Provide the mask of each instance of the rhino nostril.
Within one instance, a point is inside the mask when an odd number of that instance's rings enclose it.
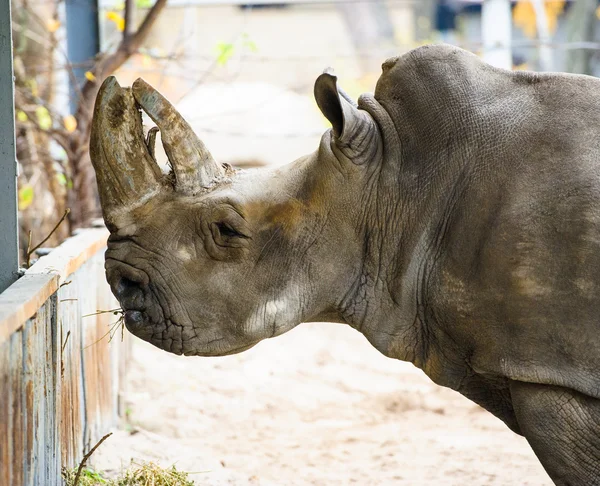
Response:
[[[144,303],[144,293],[141,287],[140,283],[136,282],[125,277],[121,277],[118,282],[115,290],[116,295],[124,308],[131,309],[143,309]]]
[[[132,290],[133,289],[139,288],[139,284],[127,278],[123,277],[118,281],[117,291],[119,295],[124,294]]]

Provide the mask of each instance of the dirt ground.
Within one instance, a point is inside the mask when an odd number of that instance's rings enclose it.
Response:
[[[242,354],[220,358],[186,358],[170,355],[136,339],[125,399],[130,424],[114,434],[94,455],[95,466],[106,471],[117,471],[132,460],[154,460],[165,466],[175,463],[179,469],[194,472],[192,477],[198,485],[437,485],[520,485],[539,486],[551,484],[525,440],[512,433],[497,419],[455,392],[438,387],[411,365],[386,358],[373,349],[361,335],[346,326],[329,324],[304,324],[284,336],[264,342]]]

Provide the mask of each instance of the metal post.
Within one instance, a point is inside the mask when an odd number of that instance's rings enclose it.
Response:
[[[539,55],[539,71],[552,71],[552,52],[549,46],[551,40],[551,36],[548,24],[548,19],[546,13],[544,0],[530,0],[535,12],[536,20],[537,34],[540,45],[538,49]]]
[[[511,37],[512,33],[512,21],[511,4],[510,0],[484,0],[482,6],[482,27],[483,57],[485,61],[494,66],[506,69],[512,69]]]
[[[95,57],[100,51],[99,37],[98,4],[97,0],[65,0],[66,12],[67,48],[69,62],[73,65],[73,69],[76,85],[71,84],[70,108],[72,113],[76,112],[78,101],[78,91],[85,81],[85,73],[93,67]]]
[[[0,0],[0,293],[10,286],[17,278],[19,260],[18,237],[17,177],[17,167],[15,145],[14,88],[12,57],[12,41],[10,0]]]

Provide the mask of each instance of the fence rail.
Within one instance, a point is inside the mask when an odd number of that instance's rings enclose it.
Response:
[[[105,334],[116,317],[110,313],[83,316],[118,307],[104,278],[103,257],[108,232],[104,229],[87,229],[74,236],[33,265],[25,275],[0,295],[0,422],[0,485],[23,486],[61,485],[60,472],[62,466],[73,467],[80,461],[84,454],[103,434],[117,423],[122,380],[129,351],[129,341],[121,342],[120,335],[110,342]]]

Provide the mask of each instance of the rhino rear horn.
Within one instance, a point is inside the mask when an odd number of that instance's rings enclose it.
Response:
[[[367,162],[376,150],[379,136],[377,125],[369,114],[352,103],[347,95],[337,87],[337,77],[326,71],[317,78],[314,88],[314,95],[320,110],[332,125],[335,144],[345,156],[355,163],[360,165]]]
[[[225,174],[224,168],[215,162],[207,148],[173,105],[156,90],[142,79],[137,79],[132,86],[133,96],[142,109],[146,112],[159,128],[164,149],[173,169],[176,181],[176,191],[194,195],[209,186],[216,180]]]

